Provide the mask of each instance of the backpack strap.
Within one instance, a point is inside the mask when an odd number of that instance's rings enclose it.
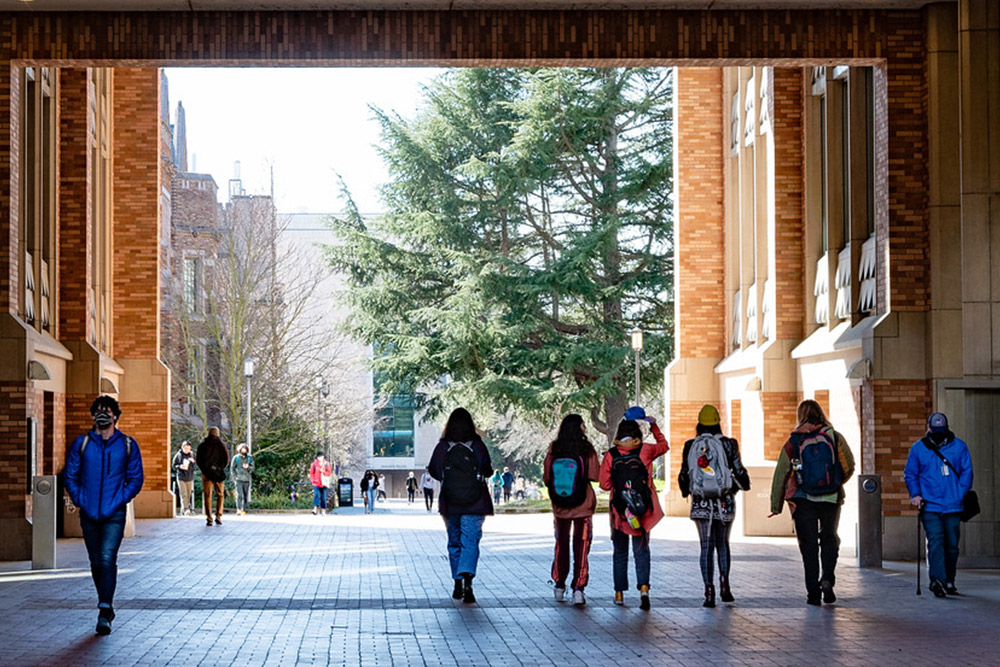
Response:
[[[132,451],[132,446],[134,442],[134,439],[128,436],[125,436],[126,440],[126,456],[127,460],[130,459]],[[79,452],[82,458],[82,456],[86,448],[89,443],[89,433],[85,435],[84,440],[81,444]],[[175,457],[176,460],[176,454]]]
[[[939,448],[932,447],[927,438],[923,438],[922,441],[926,447],[938,456],[952,471],[959,478],[959,474],[957,471],[948,459],[940,452]]]
[[[86,434],[82,443],[79,449],[79,453],[81,458],[86,448],[89,443],[89,434],[90,433]]]

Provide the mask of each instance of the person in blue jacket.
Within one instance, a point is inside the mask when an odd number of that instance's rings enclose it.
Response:
[[[959,553],[960,521],[964,496],[972,488],[973,474],[971,458],[967,445],[950,431],[947,418],[943,413],[935,413],[929,416],[927,434],[911,446],[904,472],[905,483],[911,498],[911,504],[919,509],[927,540],[927,557],[930,580],[929,587],[936,597],[958,594],[955,578]]]
[[[80,509],[80,522],[91,566],[92,575],[98,595],[99,612],[96,632],[101,635],[109,635],[114,617],[113,602],[117,577],[117,555],[123,537],[126,520],[126,506],[141,490],[144,480],[141,453],[134,439],[118,430],[116,426],[122,413],[118,402],[110,396],[102,395],[93,400],[90,410],[95,425],[89,432],[76,438],[69,448],[63,475],[65,488],[73,503]]]

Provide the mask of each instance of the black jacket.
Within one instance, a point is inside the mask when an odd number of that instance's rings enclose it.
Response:
[[[204,476],[211,481],[222,482],[226,480],[226,472],[229,462],[229,452],[221,440],[217,436],[209,435],[198,447],[196,461],[199,468]]]
[[[187,482],[194,481],[196,466],[196,453],[192,451],[185,455],[183,451],[178,451],[173,459],[172,468],[175,472],[178,480]],[[180,467],[185,459],[189,459],[190,462],[186,470]]]

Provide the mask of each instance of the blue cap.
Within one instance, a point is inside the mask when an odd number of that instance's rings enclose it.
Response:
[[[627,409],[624,414],[624,418],[627,420],[642,420],[646,418],[646,414],[643,408],[639,406],[632,406]]]
[[[945,414],[938,412],[931,414],[928,420],[928,430],[933,433],[944,433],[949,430],[947,418]]]

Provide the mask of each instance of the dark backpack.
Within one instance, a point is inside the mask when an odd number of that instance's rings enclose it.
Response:
[[[481,497],[482,483],[478,458],[472,450],[471,445],[460,443],[448,443],[448,449],[445,455],[442,493],[448,502],[457,505],[470,505],[476,502]]]
[[[582,504],[586,498],[587,481],[586,476],[586,468],[583,458],[578,456],[568,456],[552,459],[550,481],[548,485],[549,497],[554,506],[568,508],[576,507]]]
[[[808,495],[824,495],[839,491],[843,483],[843,472],[837,456],[837,446],[833,436],[825,428],[807,433],[793,433],[790,438],[792,463],[799,489]]]
[[[612,489],[613,493],[611,503],[622,517],[627,509],[637,517],[641,517],[652,509],[652,494],[649,484],[649,471],[641,459],[640,454],[643,445],[642,444],[626,453],[622,453],[617,447],[613,447],[610,451],[612,455],[611,470]]]

